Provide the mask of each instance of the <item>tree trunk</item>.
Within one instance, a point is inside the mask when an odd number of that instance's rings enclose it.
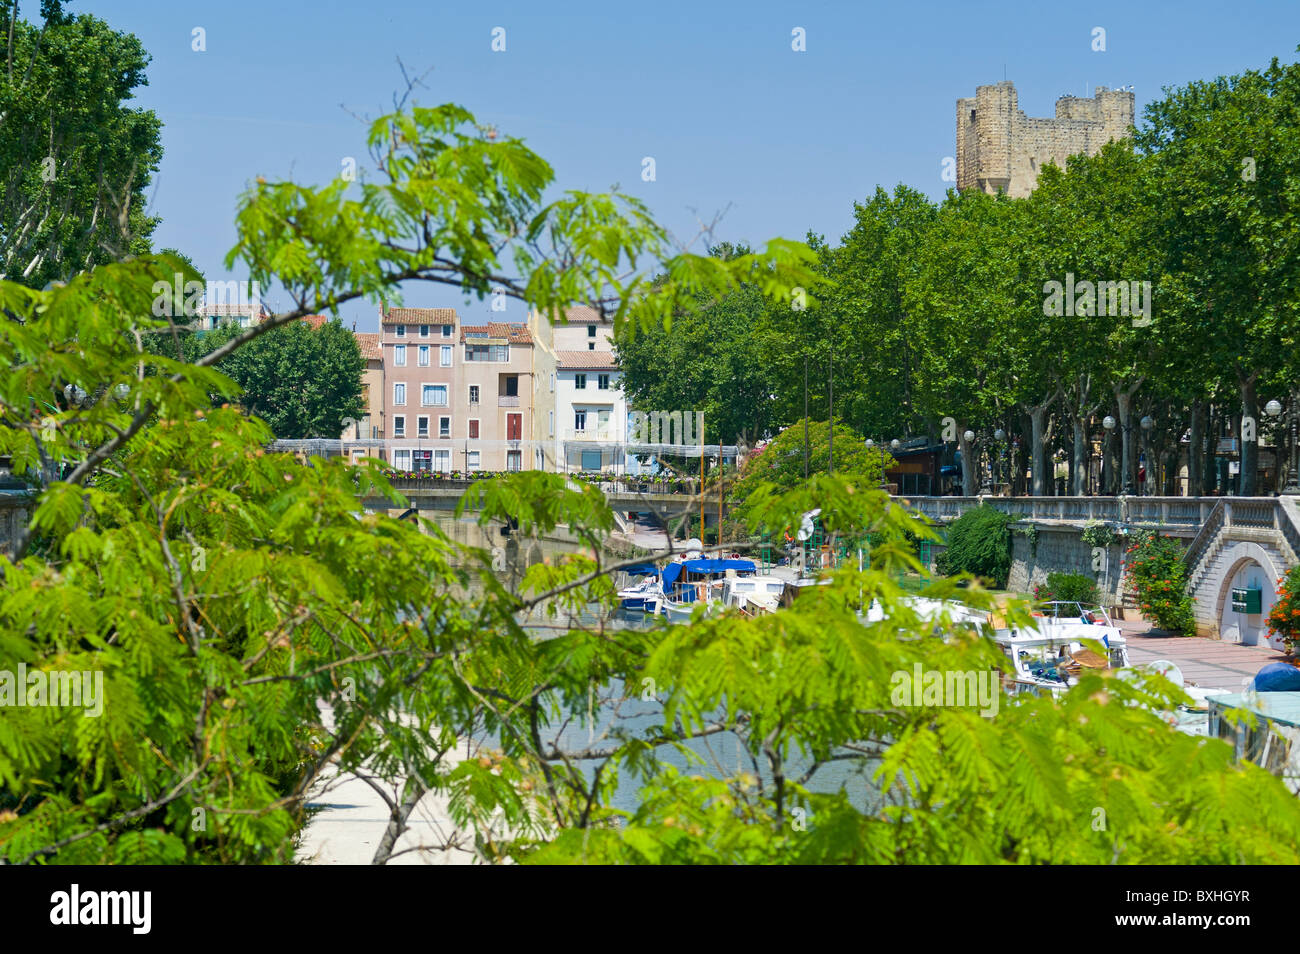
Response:
[[[1118,492],[1123,494],[1125,487],[1134,492],[1137,490],[1136,471],[1137,456],[1133,449],[1136,436],[1133,432],[1133,399],[1145,379],[1143,375],[1125,389],[1119,382],[1114,385],[1121,436],[1121,448],[1122,464]]]
[[[1048,472],[1048,457],[1046,445],[1050,436],[1049,423],[1049,409],[1059,395],[1058,390],[1036,405],[1022,407],[1030,419],[1030,437],[1028,449],[1032,483],[1032,495],[1037,496],[1044,496],[1052,493],[1051,485],[1054,475]]]
[[[962,492],[965,497],[975,496],[977,492],[977,471],[976,464],[972,457],[972,445],[966,440],[964,429],[957,434],[959,449],[961,456],[962,480]]]
[[[1220,422],[1216,407],[1212,404],[1207,407],[1206,432],[1206,437],[1204,453],[1201,463],[1204,475],[1202,490],[1207,493],[1218,486],[1218,476],[1216,472],[1216,462]]]
[[[1088,466],[1090,456],[1087,427],[1087,419],[1083,414],[1071,414],[1071,423],[1073,431],[1072,475],[1073,479],[1072,493],[1076,496],[1083,496],[1087,494]]]
[[[1187,464],[1188,477],[1187,494],[1190,497],[1202,496],[1204,492],[1204,484],[1201,463],[1203,459],[1202,446],[1205,436],[1205,403],[1200,400],[1194,400],[1191,406],[1190,425],[1190,435]]]
[[[1249,418],[1253,423],[1250,428],[1252,440],[1239,439],[1240,454],[1240,464],[1239,487],[1241,496],[1255,496],[1257,492],[1258,448],[1258,412],[1256,390],[1257,375],[1253,374],[1247,377],[1239,377],[1242,408],[1243,424],[1237,431],[1240,438],[1245,427],[1244,419]]]

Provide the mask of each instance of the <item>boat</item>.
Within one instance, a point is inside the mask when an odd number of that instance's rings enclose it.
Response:
[[[697,605],[702,604],[709,608],[705,612],[710,613],[722,607],[722,589],[725,579],[746,576],[752,577],[758,568],[751,559],[698,558],[674,560],[664,567],[660,577],[662,594],[659,600],[659,609],[672,623],[683,622],[690,619]]]
[[[746,616],[757,616],[771,614],[782,606],[782,598],[788,585],[787,581],[777,576],[765,575],[754,575],[745,577],[726,577],[721,581],[720,602],[724,609],[734,608]]]
[[[655,614],[661,593],[658,567],[647,563],[625,568],[624,573],[629,577],[645,577],[639,583],[630,583],[619,590],[617,594],[621,609],[632,611],[639,610]]]

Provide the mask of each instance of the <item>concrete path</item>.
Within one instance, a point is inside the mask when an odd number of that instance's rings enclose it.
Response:
[[[1128,642],[1130,662],[1135,665],[1166,659],[1178,666],[1187,682],[1205,688],[1224,689],[1240,693],[1244,681],[1251,678],[1267,663],[1282,661],[1283,654],[1271,648],[1230,643],[1199,637],[1150,635],[1150,623],[1140,620],[1116,621]]]

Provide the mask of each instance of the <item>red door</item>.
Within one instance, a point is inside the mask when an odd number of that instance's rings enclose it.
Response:
[[[515,413],[507,414],[507,440],[522,440],[522,414]]]

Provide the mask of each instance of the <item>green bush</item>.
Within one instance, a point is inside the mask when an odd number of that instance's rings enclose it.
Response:
[[[1126,551],[1126,575],[1133,583],[1143,615],[1158,627],[1185,635],[1195,635],[1195,622],[1191,598],[1187,590],[1188,581],[1187,570],[1183,563],[1183,545],[1178,541],[1151,531],[1139,531],[1132,536],[1133,543]]]
[[[1035,587],[1035,598],[1042,600],[1052,600],[1075,601],[1086,604],[1096,604],[1098,595],[1095,581],[1087,574],[1054,572],[1048,574],[1046,583]]]
[[[988,506],[981,506],[968,511],[949,527],[947,537],[947,547],[936,559],[936,571],[946,576],[966,572],[981,578],[996,588],[1005,588],[1011,565],[1011,535],[1009,527],[1016,519]]]

